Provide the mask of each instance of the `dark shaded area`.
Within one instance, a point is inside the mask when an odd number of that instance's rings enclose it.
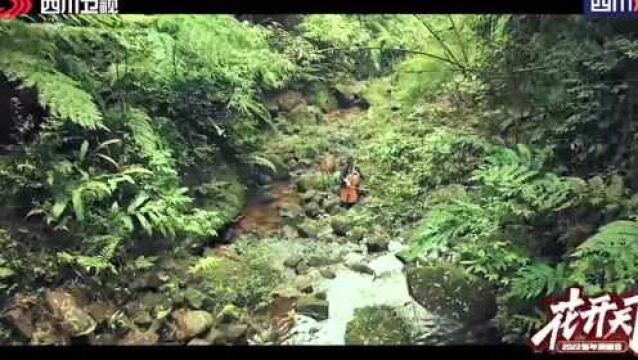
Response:
[[[46,114],[45,109],[38,103],[37,92],[33,89],[17,87],[17,85],[0,78],[0,153],[12,153],[18,151],[19,146],[30,143],[36,140]]]
[[[237,16],[238,20],[243,21],[248,21],[254,24],[261,25],[265,26],[270,25],[280,26],[288,30],[292,29],[298,25],[302,20],[301,15],[289,14],[239,14]]]

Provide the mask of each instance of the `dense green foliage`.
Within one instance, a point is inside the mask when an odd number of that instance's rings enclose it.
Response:
[[[523,335],[539,322],[539,299],[578,284],[591,294],[606,290],[623,291],[635,288],[638,271],[638,164],[635,68],[638,56],[635,21],[591,21],[579,16],[516,16],[308,15],[292,26],[258,25],[221,16],[188,16],[57,17],[0,22],[0,95],[18,103],[9,117],[11,140],[3,139],[0,163],[0,292],[6,296],[39,284],[54,286],[71,281],[96,282],[157,267],[149,258],[165,252],[197,251],[220,240],[223,231],[238,218],[255,175],[280,176],[293,161],[310,163],[326,154],[355,157],[364,174],[366,195],[362,205],[323,223],[353,241],[378,237],[404,239],[410,247],[398,256],[431,277],[451,280],[432,295],[454,304],[471,279],[486,284],[481,290],[499,295],[501,328],[508,335]],[[282,276],[255,248],[239,246],[238,260],[210,255],[189,263],[191,271],[183,277],[198,285],[194,293],[214,303],[215,312],[228,306],[254,307],[267,300]],[[308,172],[296,183],[299,191],[327,197],[339,181],[335,174]],[[354,330],[367,330],[378,321],[392,321],[392,312],[360,312]],[[337,108],[362,97],[369,107],[344,122]],[[186,280],[171,280],[163,290],[178,293]],[[402,327],[392,343],[408,342]],[[353,343],[371,343],[356,334]],[[36,105],[27,106],[29,90]]]

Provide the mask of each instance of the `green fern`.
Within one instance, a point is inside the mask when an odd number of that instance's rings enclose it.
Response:
[[[638,273],[638,229],[638,223],[633,221],[621,221],[611,222],[600,228],[597,234],[591,237],[581,244],[571,255],[570,267],[579,274],[581,282],[592,287],[592,292],[595,289],[622,292],[635,286]]]
[[[555,267],[540,262],[521,268],[512,281],[509,296],[516,299],[532,300],[560,293],[566,288],[572,285],[570,278],[571,273],[564,263],[559,264]]]
[[[81,84],[56,69],[53,59],[56,53],[54,38],[49,31],[55,29],[48,26],[25,25],[18,22],[12,22],[11,25],[6,25],[0,28],[0,36],[4,39],[0,44],[0,70],[11,80],[21,81],[23,86],[34,87],[38,90],[39,100],[43,107],[47,107],[53,115],[61,120],[69,120],[74,123],[89,129],[105,128],[102,122],[102,115],[95,103],[93,97],[82,88]]]

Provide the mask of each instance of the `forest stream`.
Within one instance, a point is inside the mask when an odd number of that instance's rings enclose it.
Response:
[[[575,15],[355,15],[324,14],[272,16],[191,15],[53,16],[0,21],[0,345],[425,345],[527,343],[531,333],[547,321],[543,301],[577,285],[588,295],[609,291],[622,293],[636,288],[638,275],[638,82],[634,71],[638,65],[638,22],[625,19],[591,19]]]

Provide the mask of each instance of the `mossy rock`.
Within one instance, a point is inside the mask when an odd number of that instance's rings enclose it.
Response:
[[[316,238],[318,235],[320,230],[318,225],[314,222],[307,220],[302,223],[298,225],[298,230],[299,234],[303,237],[310,238]]]
[[[312,318],[316,320],[320,321],[328,319],[329,315],[329,305],[328,301],[320,299],[310,295],[307,295],[300,298],[297,303],[296,310],[298,314],[304,315]]]
[[[295,108],[289,113],[287,117],[289,121],[298,124],[317,124],[323,122],[323,114],[320,109],[314,106],[306,106],[300,105]]]
[[[355,310],[354,318],[348,323],[346,331],[346,345],[402,345],[411,343],[411,328],[405,320],[390,307],[384,306],[366,307]]]
[[[321,83],[314,83],[310,89],[311,93],[309,99],[310,104],[316,106],[326,113],[338,109],[339,105],[337,99],[328,85]]]
[[[302,192],[310,192],[310,190],[321,190],[323,185],[322,174],[318,172],[310,172],[303,175],[298,179],[296,184],[299,191]],[[315,193],[310,193],[313,194]]]
[[[343,216],[333,216],[330,222],[331,228],[335,235],[341,236],[345,236],[348,232],[351,229],[352,225],[348,218]]]
[[[417,302],[431,312],[444,315],[469,325],[484,323],[494,317],[497,311],[496,299],[493,290],[487,282],[475,276],[466,273],[462,268],[449,264],[437,265],[413,268],[408,271],[406,276],[410,294]]]

